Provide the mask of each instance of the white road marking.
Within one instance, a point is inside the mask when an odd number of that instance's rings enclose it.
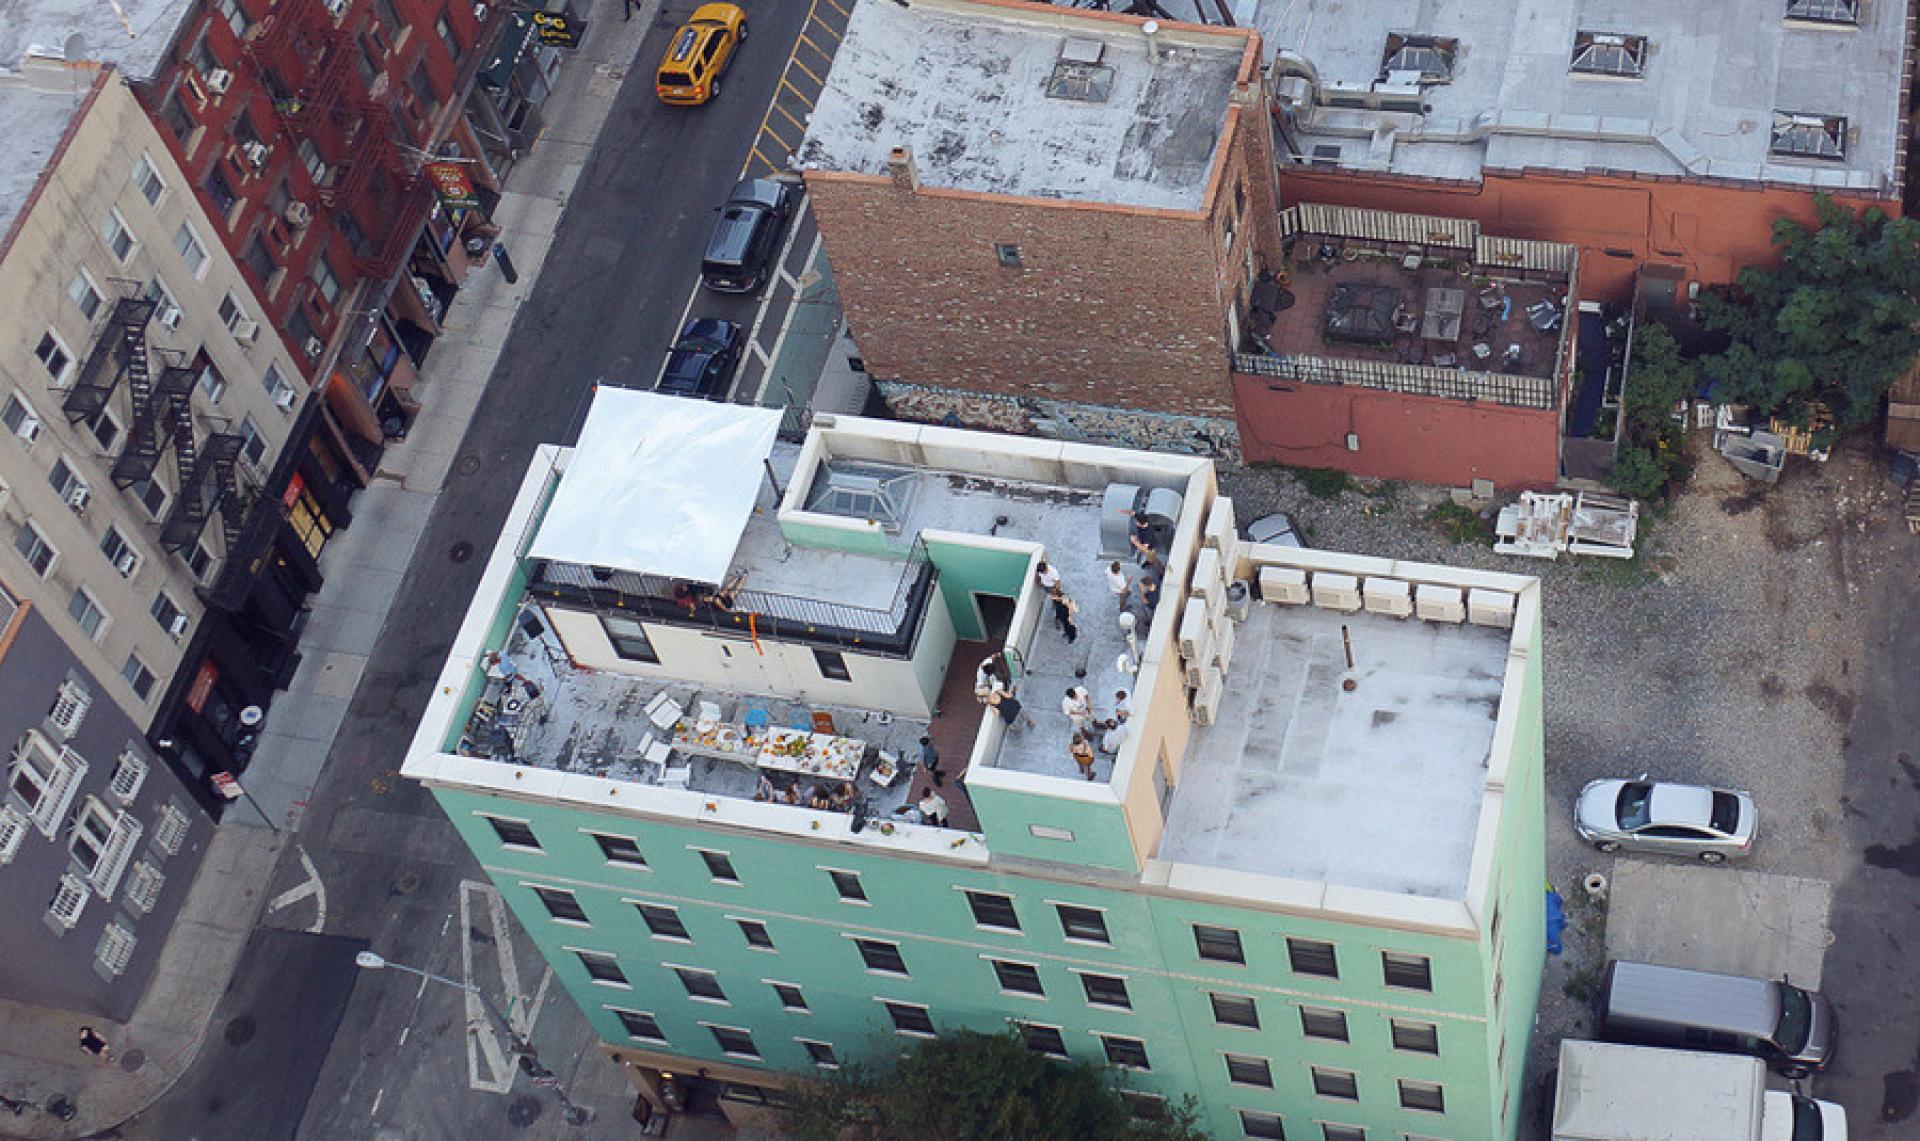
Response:
[[[552,971],[547,969],[531,1002],[521,987],[510,926],[502,895],[489,883],[463,880],[460,893],[462,978],[470,987],[487,985],[475,978],[473,923],[474,914],[473,895],[484,896],[489,933],[496,956],[503,1000],[500,1004],[515,1033],[529,1038],[549,988]],[[465,997],[468,1038],[469,1088],[479,1091],[503,1094],[510,1092],[518,1071],[508,1043],[503,1042],[501,1032],[477,991],[468,991]]]
[[[281,893],[271,900],[267,909],[269,913],[274,912],[310,897],[315,897],[315,917],[307,929],[308,933],[321,934],[323,930],[327,910],[324,884],[314,864],[302,846],[297,845],[296,850],[308,878],[300,884]]]
[[[384,1086],[377,1092],[370,1111],[370,1116],[377,1116],[380,1104],[384,1094]]]
[[[763,375],[760,388],[755,397],[755,404],[762,404],[773,379],[772,361],[777,359],[786,337],[803,301],[801,288],[797,279],[788,278],[794,282],[794,297],[785,314],[771,350],[768,354],[768,363]],[[810,268],[818,256],[823,240],[817,230],[814,241],[807,256],[806,263]]]

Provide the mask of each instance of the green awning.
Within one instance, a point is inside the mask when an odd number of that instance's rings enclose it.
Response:
[[[516,10],[511,16],[509,23],[502,31],[496,51],[479,73],[478,83],[494,90],[505,90],[516,66],[524,54],[532,34],[532,23],[530,13]]]

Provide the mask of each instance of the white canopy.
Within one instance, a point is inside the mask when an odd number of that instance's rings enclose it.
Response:
[[[755,502],[781,418],[781,411],[603,386],[596,391],[577,445],[528,553],[533,557],[713,584],[722,584]]]

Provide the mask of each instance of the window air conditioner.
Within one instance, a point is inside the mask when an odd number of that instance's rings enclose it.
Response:
[[[229,70],[222,68],[215,68],[206,73],[205,80],[205,85],[208,91],[215,95],[222,95],[230,88],[233,77]]]
[[[290,388],[283,388],[274,394],[274,402],[279,409],[283,411],[290,410],[295,400],[295,392]]]
[[[270,147],[265,142],[249,142],[243,148],[243,153],[248,163],[257,170],[264,166],[270,154]]]
[[[128,551],[122,553],[116,561],[115,565],[117,570],[124,576],[131,577],[137,568],[139,559],[136,553]]]
[[[260,329],[259,323],[249,318],[239,318],[234,323],[232,329],[233,334],[237,341],[243,345],[252,345],[257,339]]]
[[[306,203],[299,201],[293,201],[288,204],[285,210],[284,216],[287,223],[296,229],[303,228],[311,221],[311,209]]]
[[[83,484],[74,486],[67,492],[66,499],[67,505],[76,512],[84,512],[90,500],[90,489]]]
[[[24,442],[31,443],[37,438],[42,426],[37,417],[30,414],[23,418],[15,430],[15,434]]]
[[[324,352],[325,344],[317,337],[308,337],[303,347],[305,352],[308,357],[316,359]]]
[[[175,305],[165,303],[160,310],[157,317],[158,322],[164,327],[170,330],[177,330],[182,319],[181,310]]]
[[[174,618],[169,627],[169,634],[176,639],[183,637],[189,627],[189,618],[182,613]]]
[[[337,17],[341,16],[350,5],[351,0],[326,0],[326,7],[330,15]]]

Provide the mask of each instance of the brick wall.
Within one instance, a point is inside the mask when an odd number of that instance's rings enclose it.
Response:
[[[1200,455],[1236,463],[1240,460],[1238,425],[1232,418],[1121,408],[1034,397],[1015,397],[957,388],[878,380],[875,386],[890,413],[899,419],[1161,452]]]

